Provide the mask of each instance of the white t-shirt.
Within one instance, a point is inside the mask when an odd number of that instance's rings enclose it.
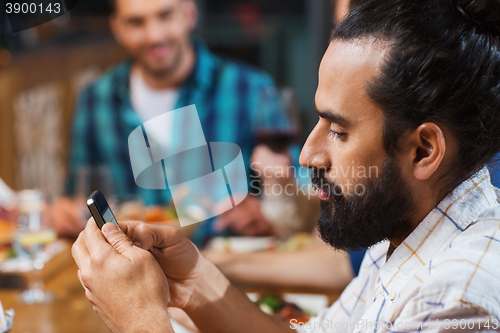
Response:
[[[130,83],[131,101],[132,105],[142,122],[145,122],[165,113],[173,110],[177,101],[178,95],[178,89],[164,89],[160,90],[149,87],[139,72],[133,71],[131,75]],[[149,132],[148,135],[154,137],[149,139],[155,139],[159,142],[163,141],[166,137],[160,133],[157,134]],[[172,132],[173,124],[168,124],[170,128],[161,128],[162,131]]]

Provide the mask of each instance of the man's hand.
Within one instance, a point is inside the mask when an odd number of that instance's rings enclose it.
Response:
[[[262,144],[253,149],[251,160],[251,168],[255,170],[263,183],[268,183],[268,185],[279,184],[285,184],[289,182],[292,175],[290,171],[291,164],[291,159],[287,152],[277,153],[271,150],[268,146]]]
[[[72,247],[72,254],[79,268],[78,275],[85,290],[86,296],[93,305],[96,312],[112,332],[173,332],[168,316],[167,309],[169,298],[168,284],[164,273],[152,254],[134,245],[124,233],[111,223],[104,225],[102,234],[92,217]]]
[[[167,279],[170,293],[170,299],[169,306],[185,309],[189,306],[196,287],[199,286],[199,280],[207,280],[206,273],[211,270],[205,270],[207,265],[214,266],[202,256],[192,242],[181,234],[178,230],[172,227],[152,225],[140,222],[120,222],[120,227],[134,243],[137,246],[150,252],[157,261],[165,274]]]
[[[266,219],[262,213],[259,199],[250,195],[239,204],[225,213],[219,216],[216,226],[217,230],[223,230],[229,227],[235,234],[246,236],[254,236],[271,235],[273,231],[271,224]]]
[[[67,237],[76,238],[83,229],[85,225],[85,221],[81,214],[78,206],[74,200],[66,197],[62,197],[57,200],[54,204],[50,206],[50,215],[53,220],[54,227],[59,237]]]

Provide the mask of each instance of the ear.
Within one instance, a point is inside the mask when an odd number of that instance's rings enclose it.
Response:
[[[198,21],[198,11],[197,6],[195,0],[184,0],[184,11],[189,27],[191,31],[195,29],[197,25]]]
[[[424,123],[410,134],[409,146],[410,144],[409,156],[412,160],[412,172],[414,177],[419,180],[426,180],[434,174],[442,162],[445,155],[446,147],[445,138],[443,132],[439,126],[434,123]]]

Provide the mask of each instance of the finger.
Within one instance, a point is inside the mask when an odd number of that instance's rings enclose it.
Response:
[[[137,226],[143,223],[144,222],[134,221],[119,221],[118,223],[121,230],[131,239],[133,238],[133,235]]]
[[[72,255],[79,269],[85,269],[89,267],[90,265],[90,255],[87,248],[85,243],[83,240],[83,235],[80,235],[75,242],[72,247],[71,252],[72,250]]]
[[[88,221],[86,226],[83,232],[81,233],[82,239],[85,244],[91,258],[94,260],[102,261],[106,255],[112,251],[112,246],[108,242],[101,231],[97,226],[95,222],[94,218],[91,217]]]
[[[141,223],[136,225],[132,234],[127,234],[134,244],[142,249],[149,250],[157,244],[154,243],[158,243],[157,236],[151,227],[145,223]]]
[[[132,221],[125,221],[127,222],[121,221],[123,222],[118,222],[120,228],[127,236],[133,243],[134,245],[143,249],[149,250],[149,246],[146,246],[142,244],[145,243],[141,238],[141,230],[138,231],[138,226],[145,224],[144,222]]]
[[[90,293],[89,281],[84,278],[82,270],[79,269],[77,272],[77,275],[80,282],[85,291]]]
[[[167,248],[172,247],[186,240],[186,237],[182,235],[179,230],[173,227],[168,226],[164,226],[148,225],[151,233],[152,239],[152,244],[150,248],[153,250],[158,249],[162,251]]]
[[[113,223],[106,223],[102,228],[102,234],[110,245],[119,253],[127,257],[127,253],[133,250],[134,246],[130,239],[128,238],[126,234]]]

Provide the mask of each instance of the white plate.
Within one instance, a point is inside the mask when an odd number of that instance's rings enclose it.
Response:
[[[215,237],[207,244],[207,249],[211,250],[220,251],[224,251],[228,249],[232,252],[237,253],[245,253],[261,251],[269,249],[275,246],[275,237]]]
[[[189,330],[180,324],[175,321],[176,320],[171,320],[172,326],[175,333],[194,333],[190,330]]]
[[[302,294],[288,293],[283,295],[283,299],[287,302],[296,304],[299,308],[305,311],[316,314],[320,312],[324,308],[328,307],[328,297],[324,295],[310,294]]]

